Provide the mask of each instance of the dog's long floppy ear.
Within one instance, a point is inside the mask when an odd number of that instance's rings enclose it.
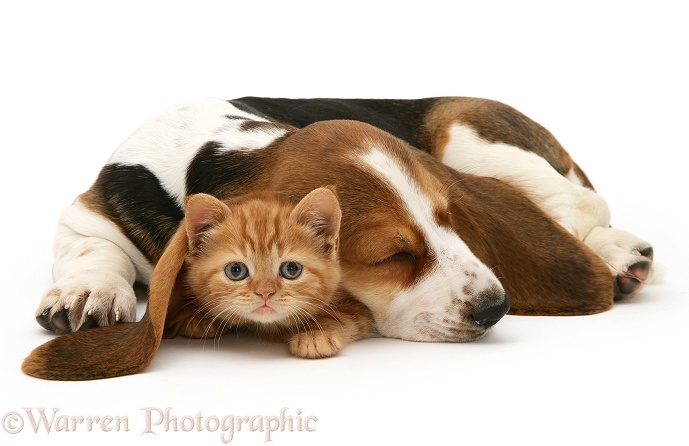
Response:
[[[479,259],[495,271],[510,299],[510,314],[525,315],[580,315],[598,313],[610,309],[613,302],[613,281],[609,269],[599,256],[550,218],[533,203],[516,189],[496,179],[454,174],[454,180],[457,187],[450,190],[452,204],[451,211],[456,230]]]
[[[187,234],[183,223],[170,241],[153,272],[150,284],[150,297],[146,312],[139,322],[114,325],[63,335],[36,348],[23,362],[22,369],[24,373],[38,378],[56,380],[88,380],[108,378],[137,373],[149,365],[159,346],[163,336],[168,308],[180,275],[188,249]]]
[[[227,205],[211,195],[199,193],[187,197],[185,201],[185,218],[181,225],[186,231],[186,237],[188,245],[188,253],[193,256],[203,251],[208,232],[226,219],[232,213]],[[170,295],[168,309],[163,338],[174,338],[187,319],[198,313],[199,309],[193,301],[187,299],[183,292],[183,286],[177,286],[167,283],[168,288],[160,290],[160,295]],[[177,281],[180,282],[184,275],[184,271],[180,271]]]

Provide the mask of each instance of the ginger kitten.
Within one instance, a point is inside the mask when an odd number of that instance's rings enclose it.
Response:
[[[367,309],[337,289],[340,277],[338,250],[341,212],[336,195],[330,188],[320,188],[313,191],[296,204],[288,202],[275,193],[254,194],[223,202],[209,195],[199,194],[186,198],[185,222],[190,251],[185,260],[181,302],[175,303],[184,307],[180,317],[167,323],[169,335],[179,334],[194,338],[215,338],[233,329],[245,329],[256,332],[260,337],[289,343],[289,351],[295,356],[307,358],[320,358],[334,355],[349,342],[372,335],[375,331]]]

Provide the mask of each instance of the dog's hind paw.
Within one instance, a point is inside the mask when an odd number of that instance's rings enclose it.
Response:
[[[642,289],[645,284],[649,282],[653,271],[653,261],[654,253],[652,245],[625,231],[613,228],[605,228],[599,227],[593,229],[583,241],[608,264],[612,272],[615,286],[615,300],[630,296]]]
[[[46,292],[36,312],[36,320],[42,327],[60,334],[124,322],[134,322],[136,315],[136,297],[133,289],[126,280],[114,274],[93,272],[89,274],[81,274],[61,278]]]

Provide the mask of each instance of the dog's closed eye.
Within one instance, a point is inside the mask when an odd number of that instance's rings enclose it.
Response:
[[[400,251],[395,253],[373,263],[371,266],[375,266],[388,265],[397,263],[408,262],[412,262],[416,261],[416,256],[412,253],[405,251]]]

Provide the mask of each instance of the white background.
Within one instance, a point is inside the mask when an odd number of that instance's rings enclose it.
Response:
[[[163,443],[221,444],[220,432],[158,432],[142,436],[145,407],[170,408],[176,416],[274,415],[284,407],[318,417],[316,432],[274,433],[272,445],[492,444],[689,444],[686,426],[689,373],[687,363],[688,311],[686,194],[687,190],[687,15],[680,2],[535,2],[391,2],[386,7],[372,1],[322,2],[72,2],[56,2],[4,2],[0,8],[0,179],[2,187],[1,345],[2,353],[0,416],[7,419],[18,410],[25,420],[24,431],[12,436],[0,427],[1,444],[84,444]],[[551,130],[584,169],[613,209],[613,224],[652,241],[665,272],[663,281],[604,314],[582,317],[505,317],[483,341],[467,344],[424,344],[382,339],[362,341],[331,360],[315,361],[292,359],[283,346],[230,337],[217,341],[166,340],[150,368],[140,375],[104,381],[68,383],[41,381],[22,375],[18,367],[30,350],[52,337],[34,322],[34,312],[43,291],[50,283],[52,237],[59,212],[89,186],[116,146],[148,118],[167,106],[212,96],[234,98],[246,95],[298,97],[414,97],[457,95],[489,97],[513,105]],[[23,408],[57,407],[61,416],[128,416],[130,432],[33,432]],[[263,434],[241,431],[231,444],[263,444]]]

